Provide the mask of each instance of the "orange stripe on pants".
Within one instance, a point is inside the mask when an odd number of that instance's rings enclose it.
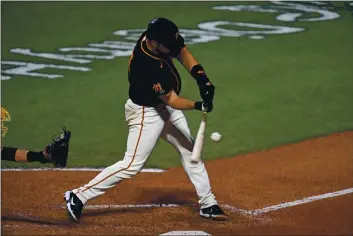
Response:
[[[93,187],[102,182],[108,178],[124,170],[125,170],[129,169],[135,158],[137,150],[142,134],[143,129],[144,115],[144,109],[145,107],[143,105],[142,117],[141,126],[139,135],[137,143],[135,149],[133,157],[130,163],[129,163],[128,167],[121,169],[113,173],[96,183],[92,185],[85,188],[85,189],[81,191],[84,192],[88,190]]]

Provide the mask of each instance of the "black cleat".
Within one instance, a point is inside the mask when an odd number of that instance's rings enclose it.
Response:
[[[214,205],[209,207],[201,209],[200,210],[200,216],[206,218],[215,220],[222,221],[228,220],[228,217],[221,208],[217,205]]]
[[[73,192],[69,191],[67,191],[66,193],[65,191],[64,199],[66,202],[66,208],[69,215],[74,221],[79,221],[83,209],[83,205],[81,201]]]

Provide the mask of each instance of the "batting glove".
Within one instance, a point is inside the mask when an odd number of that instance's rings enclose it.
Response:
[[[196,103],[195,101],[195,109],[198,110],[209,113],[210,112],[213,110],[213,103],[212,101],[210,102],[197,101]]]

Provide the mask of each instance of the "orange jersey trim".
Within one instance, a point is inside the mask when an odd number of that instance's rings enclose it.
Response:
[[[172,68],[167,61],[161,58],[157,57],[154,56],[145,51],[142,44],[146,39],[146,35],[141,41],[141,42],[140,46],[142,51],[147,55],[155,59],[163,62],[166,63],[172,72],[176,79],[177,83],[177,90],[180,90],[178,78],[176,74],[174,72]],[[161,67],[162,69],[162,66]]]

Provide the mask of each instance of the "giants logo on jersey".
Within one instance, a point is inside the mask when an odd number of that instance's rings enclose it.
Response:
[[[162,87],[160,83],[156,83],[158,84],[154,84],[153,87],[153,88],[155,92],[159,92],[160,94],[164,94],[165,92],[165,91]]]

